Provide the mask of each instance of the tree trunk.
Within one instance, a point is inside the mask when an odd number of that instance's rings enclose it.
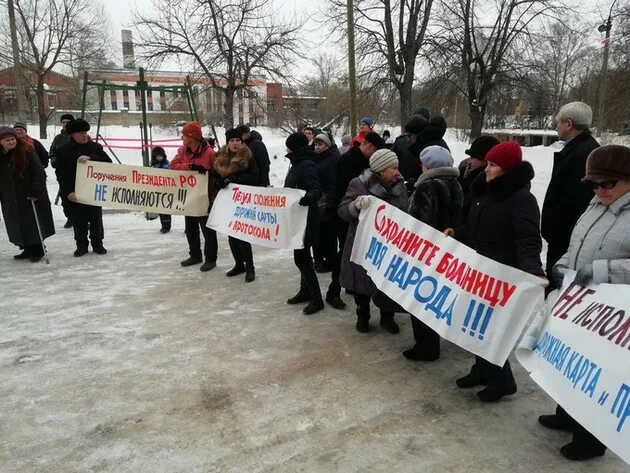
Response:
[[[225,97],[224,104],[224,126],[226,130],[233,127],[234,121],[234,98],[235,90],[233,87],[227,86],[224,90]]]
[[[471,127],[470,136],[471,140],[473,140],[482,135],[482,131],[485,115],[485,108],[475,105],[470,104],[469,107],[470,111]]]
[[[36,90],[37,105],[40,135],[40,139],[47,139],[47,122],[48,118],[46,109],[45,104],[45,97],[44,80],[43,76],[38,75]]]
[[[400,121],[404,133],[404,125],[412,112],[412,96],[414,77],[414,65],[407,66],[399,88],[400,104]]]

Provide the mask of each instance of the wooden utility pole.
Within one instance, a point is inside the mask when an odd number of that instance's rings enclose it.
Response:
[[[349,119],[350,123],[350,132],[352,136],[355,136],[357,131],[357,109],[356,98],[357,94],[356,87],[356,74],[355,51],[354,24],[353,0],[347,0],[348,42],[348,53],[349,75],[350,101],[350,115]]]
[[[21,122],[26,123],[27,117],[25,94],[19,49],[15,19],[14,0],[8,0],[8,6],[9,22],[11,38],[13,59],[14,65],[13,70],[15,78],[16,90],[16,100],[18,116],[18,120]]]

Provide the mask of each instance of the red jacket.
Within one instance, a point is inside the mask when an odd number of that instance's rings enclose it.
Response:
[[[175,170],[189,170],[192,164],[196,164],[201,165],[207,169],[211,169],[213,165],[216,153],[204,138],[201,142],[199,149],[193,151],[189,148],[182,146],[178,149],[176,156],[170,161],[170,169]]]
[[[373,131],[373,129],[371,129],[365,132],[360,132],[352,138],[352,140],[349,146],[349,149],[353,147],[355,142],[360,143],[358,144],[362,143],[369,132]]]

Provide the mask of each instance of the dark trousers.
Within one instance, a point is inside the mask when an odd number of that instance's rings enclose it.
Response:
[[[606,451],[606,446],[576,421],[559,405],[556,407],[556,416],[567,422],[568,424],[572,425],[573,435],[573,441],[588,450],[595,450]]]
[[[341,292],[340,275],[342,255],[347,234],[348,227],[348,223],[338,218],[335,221],[335,230],[338,243],[338,250],[332,262],[333,263],[332,268],[331,282],[328,288],[327,297],[340,296]]]
[[[165,228],[170,229],[171,227],[172,218],[170,214],[159,214],[159,216],[162,228]]]
[[[294,250],[294,262],[301,274],[300,285],[300,292],[307,291],[311,301],[322,301],[322,296],[317,275],[314,269],[309,246],[303,248]]]
[[[357,307],[356,311],[357,317],[370,319],[370,306],[371,296],[362,294],[354,294],[354,300]],[[380,314],[381,318],[393,318],[395,314],[393,311],[389,311],[380,309]]]
[[[254,268],[252,248],[250,243],[245,241],[234,238],[230,236],[228,239],[230,249],[234,259],[236,265],[244,265],[248,268]]]
[[[72,205],[73,203],[66,198],[62,197],[61,198],[61,203],[64,215],[65,215],[66,219],[71,221],[72,223]]]
[[[545,289],[545,297],[554,290],[559,288],[555,284],[551,277],[551,272],[553,267],[566,252],[568,248],[568,246],[564,244],[560,244],[549,243],[548,248],[546,262],[546,273],[549,280],[549,285]]]
[[[88,248],[88,231],[89,233],[89,239],[93,248],[98,248],[103,245],[104,233],[102,218],[102,208],[100,207],[71,202],[71,214],[73,225],[75,241],[78,248]]]
[[[411,322],[416,348],[429,355],[440,357],[440,336],[431,328],[412,315],[410,315]]]
[[[316,243],[313,248],[313,255],[315,263],[327,262],[332,265],[334,264],[334,260],[337,255],[337,234],[334,222],[322,220],[320,221],[319,236]]]
[[[513,375],[509,361],[506,361],[503,367],[497,366],[478,356],[475,356],[475,363],[470,372],[475,372],[480,375],[483,380],[490,386],[510,387],[516,384]]]
[[[211,229],[206,226],[208,215],[200,217],[185,216],[185,231],[189,246],[189,253],[191,257],[201,258],[202,254],[201,252],[200,229],[203,234],[205,242],[204,247],[204,256],[207,261],[216,262],[218,251],[218,244],[215,230]]]

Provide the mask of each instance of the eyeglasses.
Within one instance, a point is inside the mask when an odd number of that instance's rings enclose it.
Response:
[[[609,180],[611,181],[594,182],[590,182],[590,184],[593,190],[596,190],[600,188],[605,190],[609,190],[615,187],[618,182],[617,180]]]

